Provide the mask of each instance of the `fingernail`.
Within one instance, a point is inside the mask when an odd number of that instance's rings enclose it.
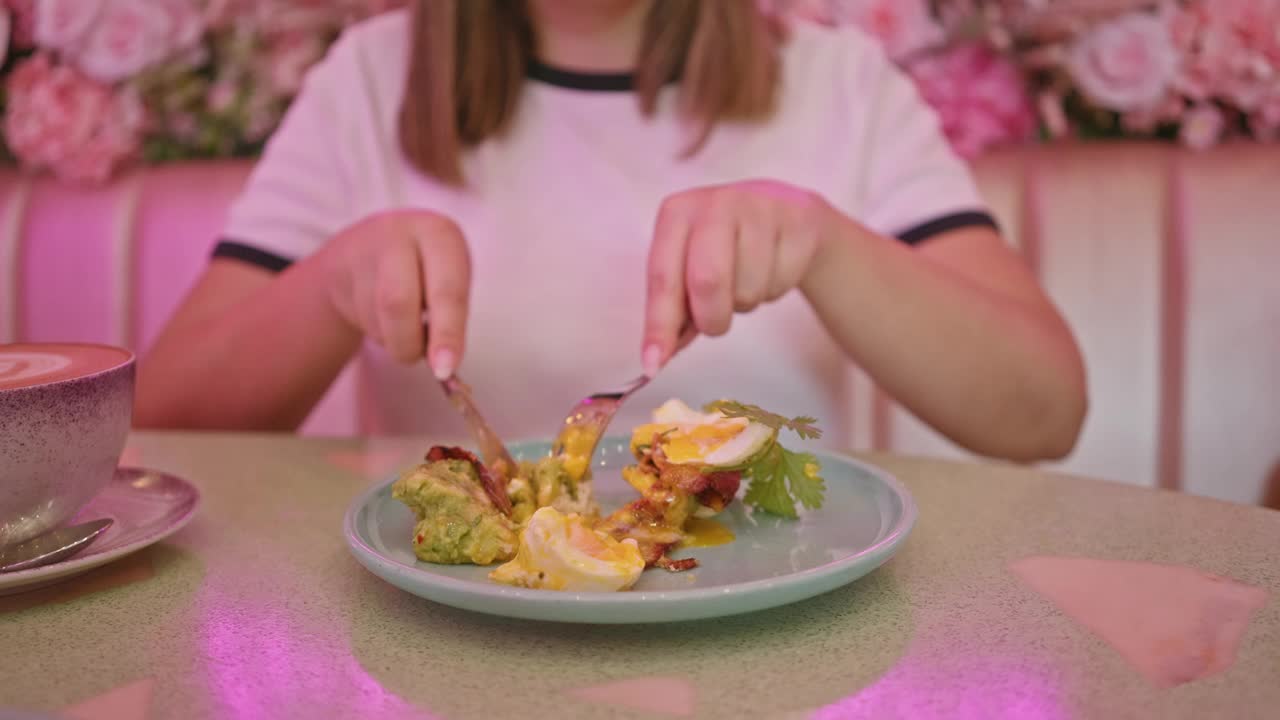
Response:
[[[441,349],[434,353],[431,365],[433,372],[437,379],[442,381],[450,378],[456,368],[456,359],[454,353],[448,349]]]
[[[643,369],[646,376],[652,378],[657,374],[661,366],[662,354],[661,348],[655,344],[651,344],[645,347],[642,356]]]

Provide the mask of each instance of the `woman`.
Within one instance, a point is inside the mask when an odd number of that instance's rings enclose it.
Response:
[[[361,355],[365,431],[457,433],[461,428],[432,379],[459,371],[507,438],[549,435],[575,399],[646,371],[656,378],[616,421],[626,427],[668,396],[698,402],[729,396],[784,413],[818,415],[832,445],[849,444],[851,367],[855,363],[924,422],[973,452],[1024,461],[1065,456],[1074,445],[1085,413],[1084,372],[1071,333],[987,215],[965,166],[952,154],[931,112],[871,39],[853,30],[777,25],[745,0],[425,0],[349,29],[310,75],[234,208],[210,266],[141,367],[137,414],[141,426],[285,429],[297,428],[352,356]],[[699,337],[681,350],[682,327]]]

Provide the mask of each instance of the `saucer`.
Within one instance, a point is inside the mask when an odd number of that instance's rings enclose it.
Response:
[[[200,502],[200,494],[197,488],[185,480],[166,473],[146,469],[118,467],[111,481],[68,525],[108,517],[115,522],[105,532],[80,553],[60,562],[32,569],[0,574],[0,596],[31,590],[66,580],[154,544],[184,527],[193,517]]]

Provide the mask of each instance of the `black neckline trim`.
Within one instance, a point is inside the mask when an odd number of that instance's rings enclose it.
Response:
[[[527,73],[529,78],[554,86],[568,89],[599,92],[626,92],[634,89],[634,75],[630,73],[596,73],[568,70],[547,65],[535,59],[529,59]]]

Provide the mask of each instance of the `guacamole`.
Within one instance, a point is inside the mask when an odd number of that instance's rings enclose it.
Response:
[[[507,486],[513,506],[513,519],[522,526],[540,507],[552,507],[564,514],[576,513],[591,518],[599,513],[593,496],[590,474],[586,473],[580,479],[567,471],[564,459],[558,456],[546,456],[535,462],[522,461],[516,475]]]
[[[445,564],[471,564],[487,565],[514,557],[518,544],[517,527],[512,521],[497,510],[486,495],[475,467],[468,460],[446,459],[419,465],[406,472],[393,484],[392,495],[413,510],[419,520],[414,529],[413,545],[416,556],[422,561]]]

